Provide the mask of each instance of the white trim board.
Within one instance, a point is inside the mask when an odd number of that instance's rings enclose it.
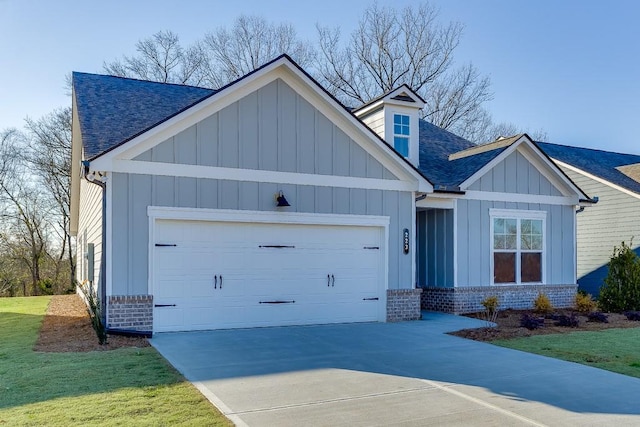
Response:
[[[505,149],[505,150],[460,184],[460,189],[464,191],[477,181],[495,166],[517,150],[524,156],[526,160],[536,167],[541,174],[550,181],[550,183],[566,196],[572,196],[571,192],[579,197],[587,197],[569,178],[565,176],[558,166],[548,159],[531,141],[525,134],[522,137]]]
[[[390,223],[390,217],[386,216],[362,215],[306,213],[294,212],[263,211],[216,209],[148,206],[147,213],[150,218],[157,219],[187,220],[229,222],[268,223],[322,225],[378,226],[388,227]]]
[[[597,176],[591,174],[581,169],[571,165],[558,160],[554,158],[553,161],[557,163],[561,167],[582,175],[588,178],[619,191],[638,199],[640,199],[640,194],[634,192],[623,187],[606,180]],[[598,196],[595,194],[591,196]]]
[[[518,193],[495,192],[476,190],[468,190],[461,194],[457,194],[453,193],[446,198],[432,198],[428,197],[415,203],[418,208],[428,208],[453,209],[453,200],[473,200],[501,202],[528,203],[556,205],[579,205],[579,200],[577,196],[554,196],[538,195]]]
[[[417,183],[405,181],[332,175],[309,174],[290,172],[218,167],[186,164],[156,162],[132,160],[114,160],[112,164],[112,172],[160,176],[168,176],[209,179],[216,179],[251,182],[267,182],[271,183],[331,187],[369,189],[399,191],[417,191]]]

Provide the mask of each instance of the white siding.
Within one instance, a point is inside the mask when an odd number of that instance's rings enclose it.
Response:
[[[364,123],[383,139],[385,139],[385,128],[384,111],[381,107],[380,109],[374,112],[369,114],[361,119]]]
[[[94,272],[94,285],[102,286],[100,279],[100,273],[102,234],[102,191],[99,186],[88,182],[82,178],[80,185],[80,195],[79,218],[77,258],[77,264],[76,279],[81,283],[88,278],[88,268],[93,268]],[[94,266],[87,266],[86,253],[87,243],[94,243]]]
[[[633,248],[637,250],[640,246],[640,199],[573,171],[563,168],[564,172],[584,191],[591,197],[597,196],[599,200],[596,205],[588,207],[582,212],[577,215],[577,243],[578,247],[577,268],[578,280],[580,287],[591,293],[597,294],[603,280],[607,273],[607,265],[613,252],[614,246],[619,246],[623,240],[628,244],[633,237]]]

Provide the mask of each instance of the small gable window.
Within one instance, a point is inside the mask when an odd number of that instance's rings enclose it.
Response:
[[[501,211],[492,209],[491,215],[492,243],[492,271],[494,284],[513,284],[542,283],[544,274],[544,247],[545,213],[536,211]]]
[[[399,152],[402,156],[407,157],[409,156],[409,147],[410,125],[410,118],[408,115],[394,114],[394,146],[395,150]]]

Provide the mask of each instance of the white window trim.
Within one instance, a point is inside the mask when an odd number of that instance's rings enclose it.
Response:
[[[407,151],[406,155],[402,154],[405,158],[409,158],[411,153],[411,123],[412,119],[410,115],[397,112],[393,112],[392,118],[393,132],[393,143],[394,149],[399,152],[395,146],[395,138],[402,138],[407,140]],[[409,119],[409,123],[407,126],[409,130],[409,134],[405,135],[406,134],[397,134],[395,131],[395,124],[396,126],[395,120],[396,116],[402,117],[406,117]],[[400,124],[401,127],[406,125]]]
[[[533,285],[538,285],[546,283],[546,255],[547,247],[546,242],[548,233],[546,225],[547,211],[520,210],[506,209],[489,209],[490,231],[490,284],[493,286]],[[518,220],[518,227],[517,236],[518,248],[516,251],[516,282],[508,283],[494,283],[494,218],[514,219]],[[520,248],[520,220],[524,219],[535,220],[541,220],[543,233],[542,239],[541,274],[542,282],[531,282],[521,283],[521,263],[519,254],[522,253]]]

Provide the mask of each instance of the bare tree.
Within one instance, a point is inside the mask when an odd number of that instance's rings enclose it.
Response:
[[[422,96],[427,104],[422,115],[437,126],[459,133],[463,136],[467,127],[466,120],[476,120],[475,115],[484,102],[491,99],[489,78],[483,76],[470,64],[454,67],[453,55],[462,34],[462,24],[456,23],[441,25],[438,21],[438,10],[427,3],[415,7],[409,6],[400,10],[375,4],[366,10],[358,26],[346,44],[342,44],[340,30],[318,26],[319,40],[319,53],[316,63],[318,78],[331,93],[346,104],[364,103],[405,83]]]
[[[41,278],[41,266],[47,255],[50,226],[49,220],[51,216],[47,204],[43,202],[41,190],[33,181],[29,172],[25,167],[22,155],[25,146],[21,141],[21,135],[15,131],[3,132],[0,143],[0,202],[2,209],[0,216],[0,245],[10,254],[12,258],[21,262],[29,270],[31,278],[32,295],[38,295]]]
[[[232,28],[221,27],[205,36],[202,46],[208,60],[204,80],[209,87],[216,88],[243,76],[283,53],[287,53],[299,64],[304,67],[310,64],[315,52],[311,45],[300,40],[294,27],[290,24],[276,24],[268,22],[263,17],[242,15],[233,22]]]
[[[533,130],[521,127],[514,124],[505,122],[495,123],[492,122],[490,117],[487,112],[485,124],[477,127],[471,135],[473,139],[469,139],[472,141],[479,144],[483,144],[493,142],[502,137],[507,137],[523,133],[527,133],[534,141],[545,141],[549,138],[547,132],[542,128]]]
[[[72,115],[70,106],[56,110],[37,120],[26,118],[26,124],[28,148],[25,153],[25,159],[31,166],[31,170],[39,180],[41,187],[47,192],[43,196],[53,208],[55,223],[54,231],[57,236],[59,244],[55,245],[59,251],[55,259],[56,271],[56,279],[59,275],[62,262],[65,257],[68,263],[69,285],[73,285],[75,278],[75,258],[72,248],[72,238],[69,231],[70,218],[71,158],[72,132],[71,127]]]
[[[202,72],[206,58],[199,43],[184,48],[180,43],[178,35],[170,31],[160,31],[147,38],[139,41],[136,45],[137,56],[125,56],[120,60],[116,60],[112,62],[103,64],[104,71],[114,76],[128,77],[160,82],[196,85],[202,84]]]

